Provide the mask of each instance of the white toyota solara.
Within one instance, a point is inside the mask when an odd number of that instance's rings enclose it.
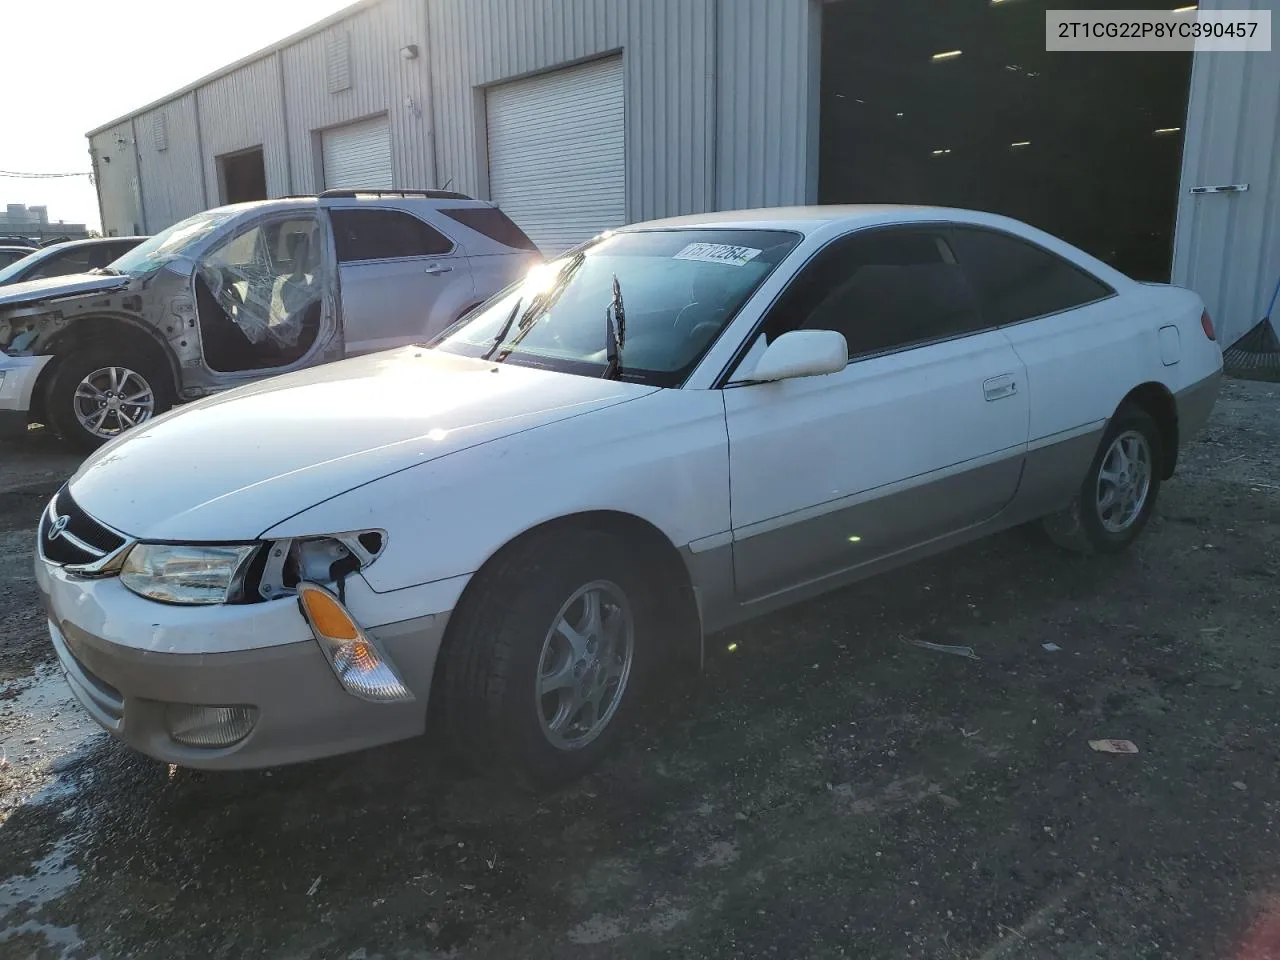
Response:
[[[683,661],[698,662],[703,634],[1013,525],[1041,519],[1055,542],[1085,552],[1117,551],[1139,535],[1186,439],[1208,418],[1218,387],[1222,356],[1200,299],[1182,288],[1135,282],[1063,241],[1007,218],[952,209],[858,206],[737,211],[641,224],[604,234],[533,272],[426,345],[334,363],[207,398],[133,430],[95,453],[46,507],[35,566],[53,645],[74,691],[95,720],[133,747],[163,761],[205,768],[260,767],[348,751],[424,733],[430,712],[453,746],[479,765],[545,786],[580,774],[606,751],[648,682]]]

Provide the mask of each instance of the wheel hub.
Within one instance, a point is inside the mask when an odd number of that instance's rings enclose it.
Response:
[[[1139,432],[1131,430],[1121,434],[1114,439],[1102,461],[1097,482],[1096,510],[1099,521],[1108,532],[1121,533],[1130,527],[1137,519],[1145,506],[1150,487],[1151,452],[1145,437]]]
[[[98,438],[109,439],[129,428],[150,419],[155,413],[155,394],[147,380],[140,374],[128,368],[116,366],[101,368],[90,373],[82,379],[73,396],[74,413],[82,428],[88,433]]]
[[[538,717],[545,736],[556,748],[570,750],[583,747],[602,732],[615,715],[629,677],[634,645],[634,622],[625,596],[615,584],[598,580],[576,591],[561,609],[543,644],[536,684]]]

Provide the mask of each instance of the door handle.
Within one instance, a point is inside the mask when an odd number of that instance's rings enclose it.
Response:
[[[440,264],[431,264],[424,269],[424,274],[433,276],[451,272],[453,268],[451,266]]]
[[[984,380],[983,388],[984,396],[987,401],[992,401],[1016,395],[1017,390],[1016,381],[1011,373]]]

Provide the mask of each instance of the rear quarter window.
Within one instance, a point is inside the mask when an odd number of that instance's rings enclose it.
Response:
[[[468,208],[442,209],[439,212],[453,220],[501,244],[515,249],[537,251],[536,245],[517,225],[498,208],[490,207],[470,207]]]
[[[982,228],[956,227],[950,231],[949,240],[959,263],[975,287],[988,320],[995,325],[1004,325],[1061,312],[1106,298],[1115,293],[1110,286],[1063,258],[1028,241],[1003,233]]]

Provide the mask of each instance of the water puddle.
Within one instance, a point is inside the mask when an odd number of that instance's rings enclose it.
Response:
[[[68,795],[63,786],[51,783],[58,778],[53,767],[64,768],[77,752],[97,738],[106,735],[83,711],[57,666],[45,664],[37,667],[31,679],[13,682],[24,685],[14,699],[0,701],[0,790],[7,794],[16,781],[20,793],[19,802],[40,802]],[[13,801],[13,797],[0,798],[0,813]]]
[[[31,676],[5,686],[7,690],[19,685],[17,696],[0,702],[0,844],[9,819],[19,808],[70,800],[87,781],[89,773],[73,773],[77,761],[98,738],[108,736],[83,712],[56,665],[40,665]],[[58,822],[67,824],[68,834],[55,841],[47,854],[29,865],[22,874],[0,878],[0,946],[17,938],[42,940],[46,946],[64,958],[83,943],[74,927],[62,927],[35,919],[41,910],[73,890],[81,876],[71,858],[84,826],[73,804],[58,812]]]

